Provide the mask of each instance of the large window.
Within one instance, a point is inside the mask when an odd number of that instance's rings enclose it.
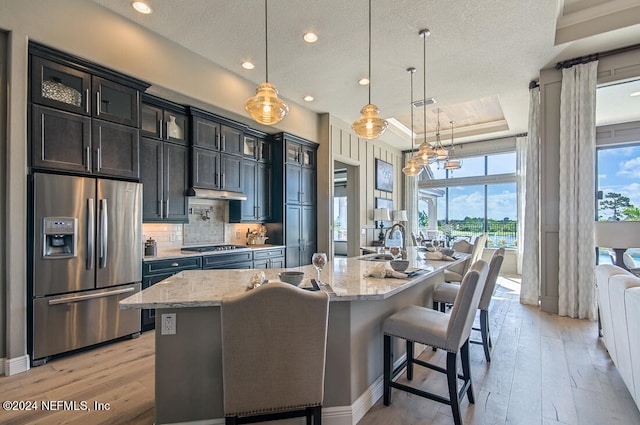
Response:
[[[601,221],[624,220],[640,220],[640,144],[610,146],[597,149],[597,192],[598,196],[596,212],[597,219]],[[599,249],[598,263],[611,263],[611,252],[607,249]],[[640,248],[633,247],[627,250],[636,264],[640,264]]]
[[[517,211],[516,152],[497,153],[464,158],[462,168],[454,171],[443,170],[431,165],[433,179],[421,182],[420,187],[432,194],[426,202],[419,203],[419,215],[438,215],[429,219],[429,228],[420,230],[427,231],[438,231],[442,236],[451,231],[451,239],[462,238],[473,239],[484,232],[488,234],[488,246],[512,248],[517,247]],[[433,195],[435,189],[439,189],[440,196]],[[429,202],[433,206],[427,210]]]

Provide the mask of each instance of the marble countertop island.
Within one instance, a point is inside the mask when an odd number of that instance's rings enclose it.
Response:
[[[414,248],[408,251],[409,271],[418,269],[416,274],[399,278],[375,278],[368,275],[380,267],[389,267],[389,261],[370,261],[377,253],[351,258],[339,258],[329,261],[321,273],[322,281],[327,283],[320,288],[330,295],[330,303],[327,336],[323,422],[327,425],[355,425],[382,395],[382,324],[386,318],[408,305],[419,305],[431,307],[433,289],[444,280],[444,269],[465,260],[469,254],[462,254],[456,261],[424,261],[424,253]],[[243,293],[248,290],[250,276],[260,270],[185,270],[121,301],[120,306],[127,309],[154,308],[157,324],[155,330],[155,424],[196,423],[224,423],[222,371],[223,367],[220,305],[222,297]],[[287,269],[305,272],[301,287],[309,286],[311,278],[317,278],[317,273],[313,265]],[[263,269],[268,280],[277,280],[281,269]],[[163,331],[162,320],[170,317],[173,324],[173,331]],[[404,352],[404,345],[400,344],[394,349],[400,360]]]
[[[329,293],[331,301],[383,300],[414,285],[452,265],[464,261],[469,254],[458,254],[455,261],[425,261],[423,252],[416,251],[414,247],[408,251],[409,267],[406,271],[413,271],[410,277],[402,278],[389,277],[385,278],[376,278],[367,276],[383,263],[390,269],[389,262],[374,259],[379,254],[372,254],[350,258],[335,258],[327,264],[321,273],[322,281],[327,283],[320,289]],[[236,270],[217,270],[195,270],[183,271],[152,286],[120,302],[120,307],[124,309],[197,307],[219,306],[222,298],[246,292],[251,277],[257,270],[246,269]],[[278,280],[278,273],[285,270],[299,270],[306,274],[300,287],[311,287],[310,278],[317,278],[316,269],[311,265],[285,269],[271,269],[263,270],[268,281]]]

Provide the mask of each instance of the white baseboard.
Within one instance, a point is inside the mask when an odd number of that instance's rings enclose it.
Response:
[[[9,376],[28,371],[30,368],[30,362],[28,354],[23,356],[10,359],[1,359],[0,366],[0,374],[5,374],[3,375]]]

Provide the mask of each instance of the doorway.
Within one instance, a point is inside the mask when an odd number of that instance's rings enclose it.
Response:
[[[357,191],[358,183],[358,167],[353,165],[346,164],[338,161],[334,161],[334,182],[332,218],[332,227],[333,253],[334,257],[347,257],[359,255],[359,233]]]

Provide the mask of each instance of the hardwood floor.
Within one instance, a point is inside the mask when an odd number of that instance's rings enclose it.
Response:
[[[472,374],[477,404],[471,406],[465,398],[462,404],[464,425],[532,424],[541,425],[640,425],[640,414],[622,380],[597,335],[597,325],[593,322],[570,319],[544,313],[518,302],[519,283],[514,279],[500,278],[490,313],[493,343],[492,362],[487,365],[481,346],[471,345]],[[123,341],[78,354],[57,359],[24,373],[9,377],[0,377],[0,400],[34,400],[40,403],[47,400],[86,401],[91,411],[0,411],[0,424],[121,424],[148,425],[154,422],[154,333],[148,332],[137,339]],[[416,425],[420,424],[453,425],[449,406],[393,390],[391,406],[385,407],[380,401],[360,420],[359,425]],[[443,375],[416,366],[413,384],[446,394],[446,382]],[[421,356],[444,365],[444,352],[427,350]],[[93,401],[110,404],[110,411],[94,411]]]

